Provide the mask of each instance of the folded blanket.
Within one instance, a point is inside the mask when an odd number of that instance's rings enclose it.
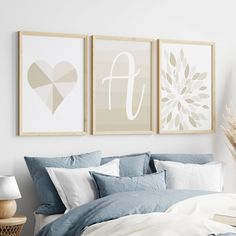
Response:
[[[214,235],[216,234],[211,234],[208,236],[236,236],[236,233],[227,233],[223,234]]]

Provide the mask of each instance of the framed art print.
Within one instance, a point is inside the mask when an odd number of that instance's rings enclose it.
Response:
[[[214,43],[202,42],[181,41],[165,40],[158,40],[159,60],[159,129],[159,133],[204,133],[213,132],[215,128],[215,91],[214,78],[215,74],[214,69],[214,58],[215,54]]]
[[[92,41],[92,65],[93,71],[92,75],[93,89],[93,96],[92,100],[93,106],[93,134],[147,134],[153,132],[153,84],[153,40],[146,39],[100,36],[93,36]]]
[[[87,36],[70,34],[51,33],[19,32],[19,135],[78,135],[83,134],[87,131],[86,115],[87,111],[86,104],[86,71],[87,49]]]

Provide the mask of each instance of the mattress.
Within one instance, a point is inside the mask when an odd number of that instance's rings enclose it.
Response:
[[[38,231],[46,225],[57,219],[63,215],[63,214],[46,215],[40,214],[35,214],[34,212],[35,220],[34,235],[36,235]]]

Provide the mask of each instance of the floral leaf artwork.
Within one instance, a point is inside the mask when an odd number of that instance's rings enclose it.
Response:
[[[208,72],[199,70],[196,65],[192,64],[187,55],[189,54],[182,47],[177,54],[176,51],[168,50],[164,50],[164,58],[161,67],[160,79],[161,81],[160,91],[161,95],[160,102],[160,129],[168,131],[179,131],[181,132],[195,130],[201,130],[203,125],[211,111],[211,89],[208,80],[210,76]]]

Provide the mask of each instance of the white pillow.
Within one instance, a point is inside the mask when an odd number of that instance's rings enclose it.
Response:
[[[162,169],[166,170],[166,183],[168,189],[182,189],[199,190],[212,191],[221,192],[223,187],[223,170],[222,163],[216,162],[211,162],[203,165],[197,164],[186,164],[177,162],[165,161],[154,160],[156,171]]]
[[[95,200],[98,196],[96,186],[89,172],[94,171],[103,174],[111,175],[115,176],[119,176],[119,159],[116,159],[103,165],[97,167],[81,168],[72,169],[64,168],[46,168],[49,175],[59,195],[67,210],[65,211],[67,212],[72,209],[81,205],[89,202]]]

